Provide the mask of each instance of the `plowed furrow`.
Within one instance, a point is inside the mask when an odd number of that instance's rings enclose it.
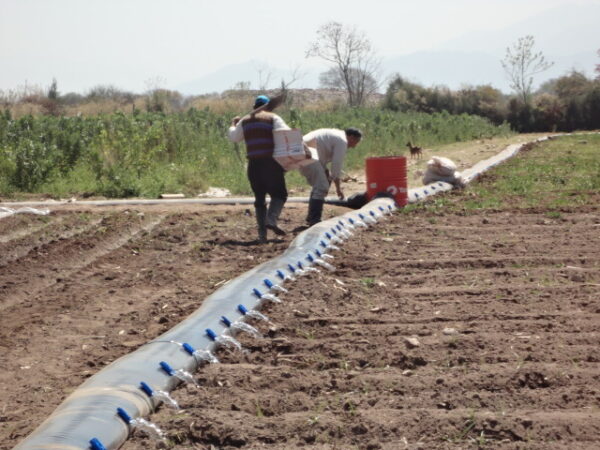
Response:
[[[55,217],[49,216],[46,221],[42,222],[22,225],[15,224],[15,227],[0,235],[0,245],[6,243],[13,242],[38,233],[46,228],[51,228],[53,229],[64,222],[68,218],[64,216],[59,216]],[[0,252],[4,250],[0,247]]]
[[[80,236],[84,236],[100,224],[102,217],[98,217],[82,220],[78,217],[70,216],[67,219],[59,215],[51,225],[45,225],[41,226],[36,230],[29,230],[28,228],[20,229],[14,233],[21,233],[22,236],[6,241],[0,245],[0,272],[5,266],[13,264],[21,258],[26,257],[31,253],[34,254],[43,248],[65,240]]]
[[[94,227],[84,231],[80,230],[71,239],[62,239],[45,244],[4,268],[0,274],[0,309],[8,308],[28,298],[33,298],[41,291],[48,288],[58,282],[67,279],[73,274],[92,263],[97,259],[121,247],[141,233],[150,231],[162,221],[163,217],[127,222],[124,227],[113,227],[111,221],[105,218],[96,223]],[[43,275],[44,271],[51,271],[52,277]],[[39,272],[42,276],[35,276]]]
[[[592,249],[582,252],[574,252],[569,255],[560,256],[542,256],[533,256],[529,253],[521,256],[500,256],[491,258],[475,257],[460,257],[435,253],[435,257],[422,257],[416,258],[414,253],[406,257],[390,256],[386,259],[391,267],[387,270],[383,267],[385,273],[391,275],[402,275],[404,271],[411,269],[414,271],[431,270],[466,269],[505,269],[526,268],[547,267],[562,268],[566,266],[571,266],[594,269],[600,268],[600,259]],[[374,271],[373,267],[365,261],[352,268],[356,270]],[[344,263],[341,268],[345,267],[348,263]]]

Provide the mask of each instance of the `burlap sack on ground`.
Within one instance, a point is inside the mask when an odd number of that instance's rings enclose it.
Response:
[[[456,164],[448,158],[435,156],[427,162],[427,169],[423,177],[423,184],[427,185],[439,181],[446,182],[458,187],[464,187],[466,183],[460,172],[456,170],[457,168]]]

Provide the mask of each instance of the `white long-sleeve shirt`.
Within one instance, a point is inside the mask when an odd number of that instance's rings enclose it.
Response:
[[[243,131],[242,122],[247,116],[238,121],[237,126],[231,126],[228,131],[228,138],[233,142],[240,142],[244,139],[244,135]],[[289,130],[290,128],[280,116],[271,113],[273,117],[273,131],[282,130]]]
[[[344,161],[348,147],[346,135],[344,130],[334,129],[317,129],[303,136],[303,141],[310,147],[316,148],[318,154],[319,162],[326,168],[327,164],[331,163],[330,175],[333,179],[341,177]]]

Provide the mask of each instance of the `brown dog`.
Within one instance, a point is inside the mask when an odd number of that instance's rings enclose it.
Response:
[[[411,157],[412,160],[415,156],[418,160],[422,158],[422,148],[417,146],[413,146],[411,142],[410,141],[406,144],[410,151]]]

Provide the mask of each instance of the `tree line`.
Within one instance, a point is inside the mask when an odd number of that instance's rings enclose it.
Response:
[[[524,36],[506,50],[506,55],[500,63],[514,92],[509,96],[490,85],[470,86],[455,90],[442,86],[425,87],[396,73],[387,84],[383,100],[378,102],[372,100],[381,89],[380,60],[371,42],[364,32],[333,20],[319,27],[316,40],[308,46],[306,57],[318,57],[331,67],[320,75],[320,87],[334,90],[345,96],[347,107],[381,107],[392,111],[461,114],[480,115],[495,124],[508,123],[515,130],[521,132],[568,131],[600,128],[600,63],[595,68],[596,79],[588,78],[585,74],[575,71],[546,82],[537,91],[532,90],[534,77],[553,65],[541,52],[534,49],[535,41],[534,36]],[[20,95],[15,92],[0,92],[0,105],[6,110],[14,110],[14,104],[25,103],[38,106],[35,112],[30,107],[30,112],[60,116],[70,107],[78,107],[84,104],[110,103],[111,111],[129,111],[135,114],[140,110],[169,113],[196,107],[208,98],[205,107],[212,107],[222,100],[221,111],[236,108],[254,93],[250,88],[250,83],[240,82],[235,88],[220,95],[185,97],[178,92],[153,86],[140,96],[111,86],[97,86],[84,95],[73,93],[60,95],[55,79],[47,91],[31,90]],[[293,94],[290,86],[301,77],[297,69],[290,80],[282,80],[280,88]],[[270,74],[265,74],[262,68],[259,75],[261,79],[270,80]],[[104,109],[95,112],[111,112]]]
[[[426,87],[397,76],[389,83],[382,107],[396,111],[415,111],[432,113],[446,111],[452,114],[459,114],[463,113],[485,117],[497,125],[506,122],[517,132],[537,132],[587,130],[600,128],[600,78],[591,79],[579,72],[573,71],[569,74],[546,82],[535,92],[530,94],[526,101],[516,95],[506,95],[490,85],[467,87],[457,90],[451,90],[445,87]]]

